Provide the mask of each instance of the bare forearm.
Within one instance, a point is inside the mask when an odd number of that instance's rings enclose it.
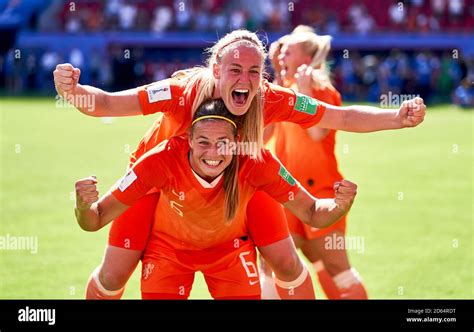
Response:
[[[98,88],[86,85],[82,85],[78,84],[72,92],[65,93],[67,92],[62,93],[62,97],[70,104],[78,109],[82,113],[89,116],[97,117],[101,117],[108,116],[107,92]]]
[[[75,206],[75,214],[77,221],[79,225],[83,230],[92,232],[98,230],[103,227],[101,220],[98,204],[94,203],[90,207],[89,209],[80,209]]]
[[[138,96],[138,89],[133,89],[112,93],[107,92],[95,87],[79,84],[80,74],[80,69],[75,67],[68,63],[58,64],[53,72],[54,82],[57,93],[69,103],[75,107],[81,112],[89,116],[100,117],[113,117],[138,115],[142,114]]]
[[[63,98],[84,114],[95,117],[109,117],[132,116],[142,114],[139,103],[138,94],[136,89],[132,89],[118,92],[110,93],[98,88],[91,86],[78,84],[72,92],[67,93],[63,93]]]
[[[382,109],[377,107],[356,105],[354,106],[344,107],[344,113],[343,111],[345,129],[343,130],[354,132],[370,132],[382,130],[397,129],[403,128],[397,116],[398,110],[394,109]]]
[[[393,129],[398,129],[403,128],[403,126],[398,115],[398,110],[394,109],[385,109],[369,106],[357,105],[345,107],[339,107],[325,104],[326,108],[325,114],[318,125],[318,127],[330,129],[342,130],[350,132],[359,132],[359,133]]]
[[[338,220],[350,210],[357,192],[357,185],[345,179],[334,183],[334,199],[318,199],[310,195],[302,186],[294,198],[282,204],[303,222],[313,227],[320,228],[324,228],[329,226]]]
[[[331,225],[338,220],[348,212],[338,207],[333,199],[317,199],[314,205],[311,210],[311,215],[307,223],[313,227],[319,228],[323,228],[327,227]]]

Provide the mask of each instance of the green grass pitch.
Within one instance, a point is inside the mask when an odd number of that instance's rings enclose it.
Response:
[[[359,185],[359,193],[349,217],[347,235],[364,240],[363,250],[348,250],[352,265],[357,268],[364,280],[371,298],[408,299],[473,298],[473,142],[474,112],[456,110],[450,106],[429,107],[425,122],[419,128],[366,134],[339,133],[337,137],[337,152],[342,174]],[[98,177],[100,193],[104,193],[124,172],[130,153],[156,117],[152,116],[115,119],[108,125],[100,119],[85,116],[72,108],[56,108],[54,99],[3,99],[0,103],[1,152],[0,167],[0,236],[35,236],[38,240],[38,252],[0,249],[0,298],[17,299],[60,299],[83,298],[85,284],[91,271],[100,263],[107,239],[108,227],[96,233],[83,232],[77,225],[73,213],[75,180],[93,174]],[[197,276],[190,298],[210,298],[202,277]],[[135,272],[128,285],[124,298],[139,298],[139,273]],[[323,298],[321,291],[317,286],[317,297]]]

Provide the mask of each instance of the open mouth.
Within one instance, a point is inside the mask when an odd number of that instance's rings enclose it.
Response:
[[[216,168],[224,161],[221,160],[214,160],[206,159],[202,159],[202,161],[207,167]]]
[[[242,106],[245,105],[249,95],[249,90],[247,89],[236,89],[232,91],[232,97],[234,104],[238,106]]]

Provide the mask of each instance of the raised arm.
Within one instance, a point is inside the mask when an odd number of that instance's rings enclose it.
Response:
[[[399,129],[409,127],[414,127],[420,124],[424,119],[426,108],[422,98],[418,97],[404,102],[398,110],[394,109],[384,109],[376,107],[366,106],[357,106],[339,107],[323,103],[326,107],[325,112],[317,126],[323,128],[342,130],[352,132],[369,132],[393,129]]]
[[[343,180],[334,184],[335,194],[335,199],[317,199],[312,196],[303,188],[297,193],[293,200],[290,200],[282,204],[287,208],[299,219],[312,227],[321,228],[327,227],[337,221],[349,211],[353,203],[357,190],[357,185],[347,180]]]
[[[58,94],[84,114],[95,117],[115,117],[141,115],[142,113],[139,102],[138,93],[137,89],[133,89],[112,93],[107,92],[95,87],[79,84],[80,73],[80,69],[74,67],[68,63],[57,65],[53,73],[55,87]]]
[[[119,216],[128,209],[128,206],[119,201],[109,192],[99,199],[96,185],[97,181],[95,177],[89,177],[89,178],[78,180],[75,185],[76,191],[76,198],[75,215],[78,223],[81,228],[86,231],[97,231]]]

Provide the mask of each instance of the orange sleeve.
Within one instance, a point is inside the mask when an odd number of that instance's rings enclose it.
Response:
[[[138,96],[140,105],[143,115],[153,114],[159,112],[170,114],[174,113],[178,107],[184,105],[184,85],[178,79],[167,79],[155,82],[138,88]]]
[[[151,189],[155,188],[159,190],[165,186],[169,177],[169,169],[168,165],[171,164],[168,160],[168,141],[165,141],[141,157],[122,179],[119,180],[111,190],[113,196],[124,204],[131,206],[138,200],[147,194]]]
[[[298,124],[305,129],[313,126],[319,123],[325,112],[325,106],[316,99],[308,96],[297,93],[294,90],[266,82],[265,82],[263,87],[264,95],[264,119],[265,125],[275,122],[292,122]]]
[[[250,184],[258,190],[264,191],[275,200],[281,203],[287,202],[292,195],[296,195],[302,187],[300,185],[278,160],[267,149],[263,155],[264,161],[260,162],[256,161],[254,166],[250,172],[249,177]]]
[[[321,89],[313,89],[313,93],[312,96],[317,99],[331,105],[337,106],[341,106],[342,104],[342,100],[339,92],[331,85]]]

